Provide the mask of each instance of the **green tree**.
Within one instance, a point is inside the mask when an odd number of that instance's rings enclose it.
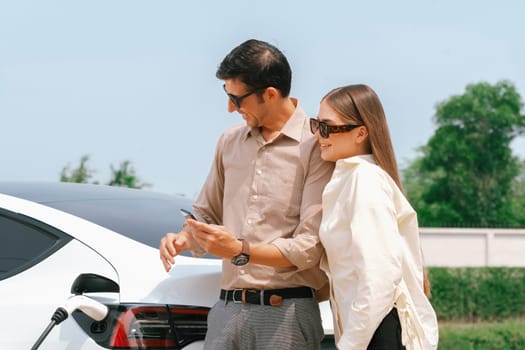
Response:
[[[64,167],[61,172],[60,179],[61,182],[86,183],[91,179],[95,171],[89,168],[87,164],[89,160],[89,155],[83,155],[80,160],[80,164],[77,168],[71,169],[69,164]]]
[[[118,168],[114,168],[113,165],[110,165],[111,173],[111,178],[107,184],[110,186],[119,186],[139,189],[152,186],[151,184],[142,182],[137,176],[134,168],[130,161],[127,160],[122,162]],[[77,168],[71,169],[69,164],[62,169],[60,180],[62,182],[86,183],[99,184],[98,181],[89,182],[95,172],[95,171],[88,167],[89,155],[83,155],[80,160],[80,164]]]
[[[511,142],[517,136],[525,132],[525,117],[522,113],[523,103],[519,94],[513,84],[507,81],[502,81],[492,85],[484,82],[467,86],[464,95],[453,96],[437,105],[435,119],[437,129],[427,144],[420,149],[421,156],[406,168],[403,174],[408,197],[418,212],[421,226],[443,226],[448,225],[469,226],[473,225],[490,226],[516,226],[523,222],[524,213],[517,202],[515,184],[520,173],[520,161],[512,155]]]
[[[513,210],[514,214],[519,220],[518,226],[525,227],[525,160],[522,160],[519,165],[520,169],[520,173],[514,180],[512,185],[513,199]]]
[[[118,169],[114,168],[112,164],[111,166],[112,178],[107,185],[113,186],[117,186],[133,188],[139,189],[152,186],[147,183],[142,183],[136,175],[135,169],[131,164],[131,162],[126,160],[121,163]]]

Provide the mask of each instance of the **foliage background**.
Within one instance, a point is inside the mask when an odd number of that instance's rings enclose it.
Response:
[[[525,268],[503,267],[467,267],[463,268],[429,267],[428,274],[432,288],[431,302],[440,321],[461,321],[465,322],[498,321],[525,317]]]
[[[520,350],[525,349],[525,268],[504,267],[460,268],[428,267],[428,274],[432,287],[432,295],[430,300],[438,316],[440,331],[439,349],[448,350]]]
[[[403,177],[408,198],[418,213],[419,222],[421,227],[444,227],[451,226],[474,227],[525,227],[525,167],[524,162],[512,154],[511,143],[515,138],[525,132],[525,116],[522,111],[523,107],[522,98],[510,81],[501,81],[492,85],[485,82],[468,85],[464,94],[452,97],[437,104],[435,117],[436,131],[425,146],[420,148],[420,155],[403,170]]]

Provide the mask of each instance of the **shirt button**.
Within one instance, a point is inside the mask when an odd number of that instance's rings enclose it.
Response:
[[[246,274],[245,273],[245,270],[243,269],[242,269],[238,272],[242,275]]]
[[[259,175],[263,174],[261,173],[263,172],[259,169],[255,171],[257,172],[256,173]]]
[[[255,202],[258,198],[258,196],[257,195],[253,195],[252,198]]]
[[[252,220],[250,219],[248,219],[247,222],[250,226],[252,224]]]

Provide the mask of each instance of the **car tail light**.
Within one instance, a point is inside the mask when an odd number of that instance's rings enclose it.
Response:
[[[108,305],[110,311],[105,320],[98,322],[93,320],[81,312],[74,312],[73,316],[82,329],[99,345],[109,349],[180,349],[193,342],[204,339],[207,328],[207,316],[210,308],[199,307],[141,304],[122,304],[114,306]]]

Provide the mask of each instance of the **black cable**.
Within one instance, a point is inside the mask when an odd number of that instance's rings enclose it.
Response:
[[[55,321],[57,325],[59,324],[66,319],[67,319],[68,315],[68,313],[64,308],[60,307],[58,308],[57,308],[52,317],[51,320]]]
[[[67,319],[68,315],[67,311],[64,308],[60,307],[56,309],[56,310],[51,318],[51,321],[44,331],[37,340],[31,349],[31,350],[35,350],[38,349],[41,344],[50,332],[54,326],[60,323],[66,319]]]

